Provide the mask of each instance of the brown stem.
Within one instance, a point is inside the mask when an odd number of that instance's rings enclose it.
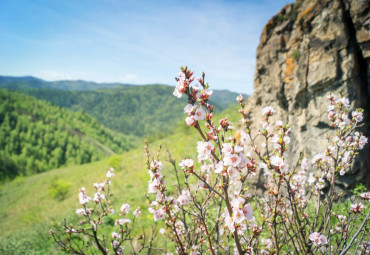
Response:
[[[95,242],[97,245],[99,249],[102,253],[102,254],[107,255],[106,251],[102,245],[101,245],[99,240],[97,236],[97,232],[94,228],[93,233],[93,234]]]
[[[347,246],[340,254],[341,255],[343,255],[347,253],[350,248],[357,237],[360,233],[364,226],[368,220],[369,219],[370,211],[369,211],[366,216],[366,217],[362,223],[358,230],[352,238]]]
[[[232,214],[232,210],[229,197],[228,194],[227,186],[224,186],[223,191],[224,189],[225,200],[228,212],[231,217]],[[238,234],[237,235],[237,230],[235,229],[233,234],[235,243],[239,254],[241,255],[244,254],[244,253],[241,246]],[[225,177],[224,179],[224,184],[225,182]]]
[[[209,247],[211,254],[215,255],[215,253],[213,249],[211,240],[210,235],[208,231],[207,227],[204,221],[204,219],[202,216],[202,220],[201,220],[207,236]]]

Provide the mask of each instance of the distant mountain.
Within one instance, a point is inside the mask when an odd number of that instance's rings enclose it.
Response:
[[[104,157],[125,151],[134,147],[135,139],[131,137],[111,131],[102,125],[88,114],[81,112],[75,112],[32,97],[8,90],[0,89],[0,181],[5,179],[10,178],[22,173],[25,174],[41,172],[54,168],[70,164],[80,164],[98,160]]]
[[[98,120],[105,126],[113,130],[121,132],[128,135],[142,136],[146,135],[155,138],[159,138],[166,135],[170,132],[177,122],[184,119],[183,109],[186,104],[185,96],[180,100],[172,95],[174,87],[163,85],[144,85],[140,86],[126,85],[90,90],[61,89],[57,90],[55,88],[62,88],[62,86],[57,86],[51,87],[50,83],[37,79],[38,84],[42,84],[48,88],[32,85],[33,80],[23,78],[18,80],[13,77],[8,78],[12,83],[18,85],[11,88],[30,95],[51,102],[56,105],[69,108],[75,111],[81,111],[86,112]],[[231,104],[236,103],[235,99],[239,94],[225,90],[215,90],[211,98],[211,102],[215,107],[215,111],[221,111],[227,108]],[[64,84],[64,88],[72,88],[76,81],[60,81],[53,84]],[[85,88],[91,88],[92,85],[97,86],[103,86],[103,84],[85,82],[81,81]],[[0,87],[10,83],[2,83],[0,79]]]
[[[134,86],[129,84],[115,83],[99,83],[87,81],[79,80],[65,80],[49,82],[32,76],[15,77],[9,76],[0,76],[0,88],[4,88],[12,90],[25,89],[47,89],[70,90],[92,90],[104,88],[122,87],[127,87]]]

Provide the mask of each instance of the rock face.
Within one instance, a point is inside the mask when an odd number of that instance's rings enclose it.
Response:
[[[269,105],[274,107],[277,113],[276,119],[280,119],[291,126],[292,130],[291,136],[292,140],[289,153],[293,155],[302,150],[309,157],[324,150],[327,144],[323,142],[326,134],[333,132],[328,125],[326,96],[328,92],[338,93],[341,89],[352,103],[353,108],[361,107],[365,109],[365,125],[363,129],[366,136],[370,136],[370,126],[369,122],[370,106],[370,0],[299,0],[294,4],[287,5],[265,25],[257,51],[257,59],[254,83],[255,91],[249,99],[248,107],[251,111],[253,130],[257,130],[262,119],[261,112],[262,108]],[[345,175],[339,184],[349,188],[360,181],[370,187],[370,146],[366,145],[358,160],[354,165],[349,175]]]

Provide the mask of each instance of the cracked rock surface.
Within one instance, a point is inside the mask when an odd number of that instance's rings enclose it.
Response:
[[[261,110],[268,105],[275,108],[277,114],[274,120],[282,120],[292,128],[290,149],[287,153],[298,155],[301,150],[310,158],[317,153],[323,152],[328,143],[324,142],[326,134],[333,134],[333,130],[328,127],[327,110],[328,103],[326,97],[329,92],[337,93],[341,90],[349,97],[353,109],[360,107],[365,109],[364,125],[362,130],[368,138],[370,134],[370,65],[370,0],[298,0],[297,2],[286,6],[267,23],[262,33],[257,51],[257,59],[254,82],[254,93],[248,100],[248,107],[251,112],[253,130],[257,130],[262,120]],[[351,172],[339,180],[338,185],[344,188],[351,188],[357,183],[361,182],[370,187],[370,146],[366,145],[359,158],[353,165]],[[297,158],[292,158],[291,166]]]

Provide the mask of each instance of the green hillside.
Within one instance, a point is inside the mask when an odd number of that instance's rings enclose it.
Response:
[[[133,138],[113,132],[102,125],[92,117],[85,113],[71,111],[34,98],[18,93],[5,90],[0,90],[0,181],[8,178],[12,178],[20,174],[26,174],[42,172],[47,170],[65,165],[74,164],[80,164],[98,160],[104,157],[130,149],[134,146],[134,142]]]
[[[109,128],[113,130],[142,137],[144,135],[156,138],[161,138],[170,133],[176,122],[182,120],[180,115],[186,103],[185,97],[180,100],[172,95],[173,87],[162,85],[147,85],[145,86],[135,86],[124,88],[118,88],[104,89],[92,91],[61,91],[40,89],[28,90],[22,90],[22,92],[44,100],[49,101],[57,105],[69,108],[75,111],[83,111],[88,113]],[[216,111],[224,110],[231,104],[236,103],[235,99],[238,94],[223,90],[225,91],[215,91],[211,102],[215,107]]]
[[[86,187],[88,193],[93,192],[93,183],[102,181],[111,162],[107,159],[101,161],[78,166],[65,167],[23,178],[19,178],[2,186],[0,192],[0,204],[7,205],[0,208],[0,254],[58,254],[56,246],[48,234],[50,228],[58,229],[58,224],[62,223],[64,217],[76,222],[78,218],[75,211],[80,206],[78,202],[78,191],[82,186]],[[144,151],[140,145],[140,148],[123,153],[121,165],[117,168],[112,182],[113,202],[116,208],[123,203],[129,203],[132,208],[141,207],[143,213],[140,217],[140,224],[137,228],[146,227],[153,221],[147,212],[146,199],[144,195],[147,191],[148,174],[145,169],[145,158]],[[170,165],[167,161],[166,146],[178,163],[184,156],[196,159],[196,144],[200,138],[194,129],[183,125],[176,128],[176,134],[150,144],[150,149],[154,154],[160,143],[164,148],[161,154],[165,168],[164,173],[167,177],[168,183],[173,183],[175,178]],[[50,195],[50,188],[55,180],[71,184],[65,200],[61,201],[53,199]],[[215,121],[221,117],[229,116],[236,126],[239,114],[234,106],[234,110],[215,117]],[[185,117],[181,110],[177,114],[181,117]],[[110,227],[106,226],[108,235]]]

